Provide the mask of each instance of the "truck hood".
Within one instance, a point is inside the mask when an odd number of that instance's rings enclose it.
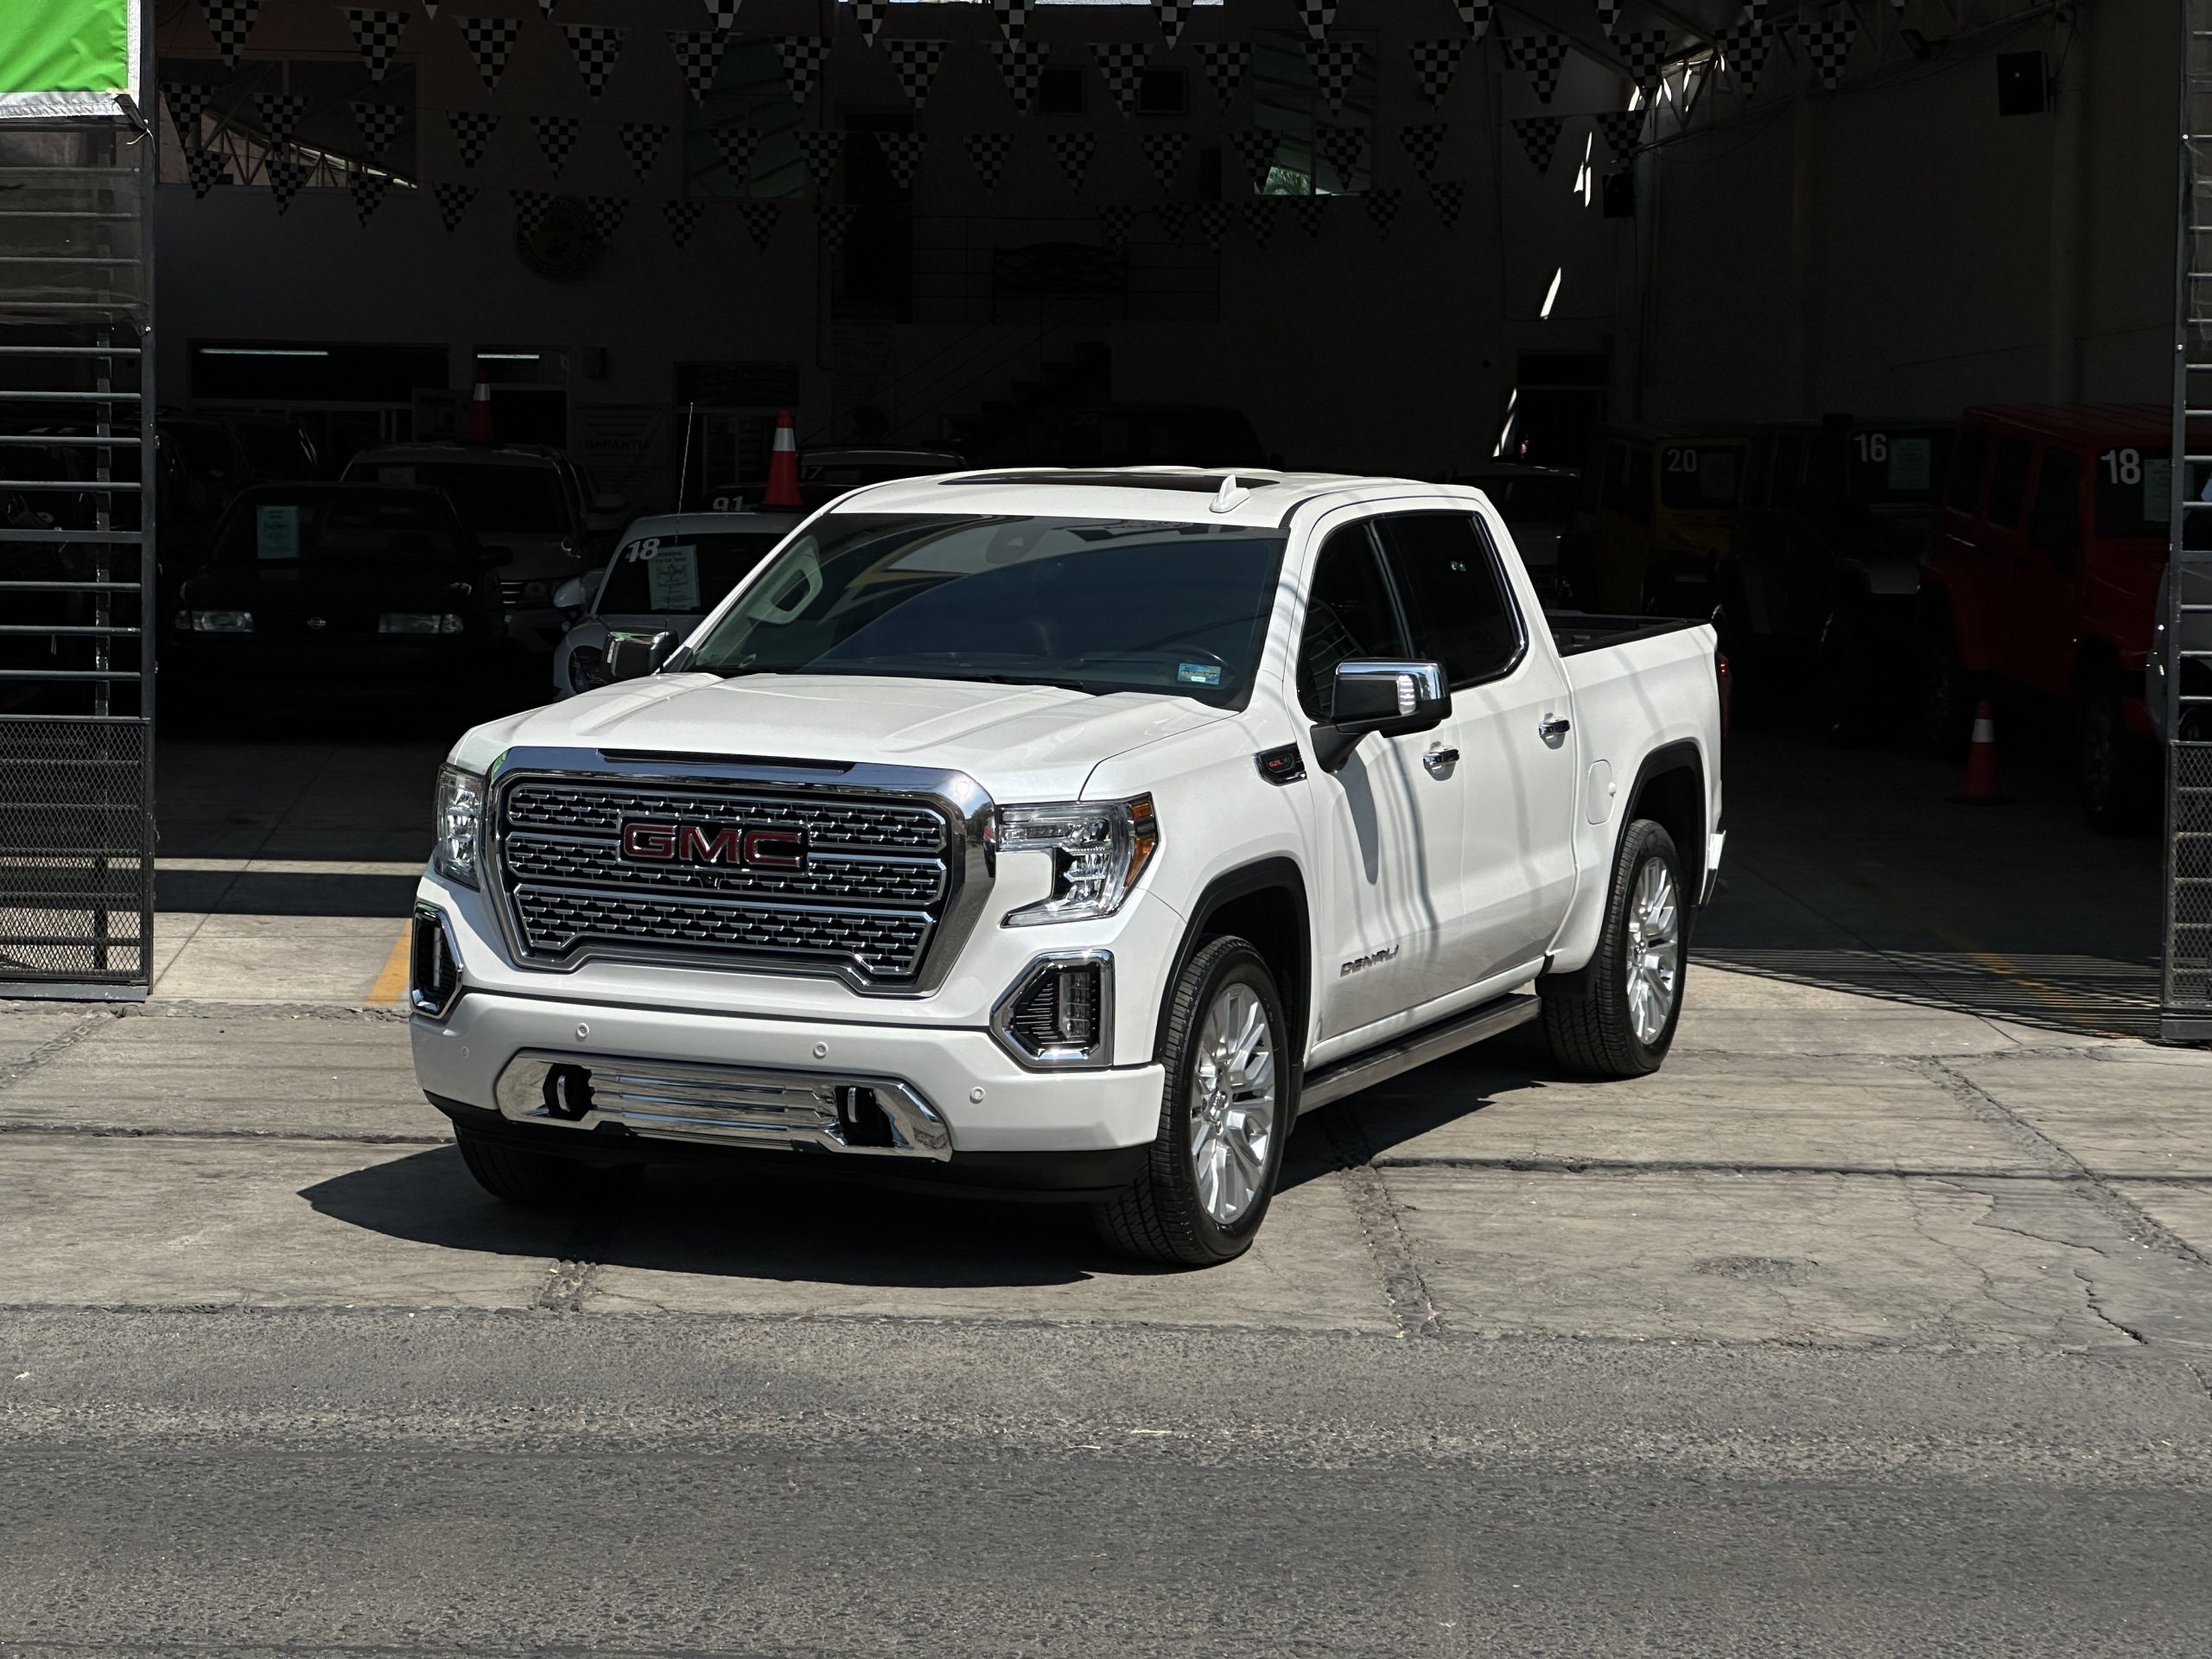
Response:
[[[1124,692],[1098,696],[1052,687],[1008,687],[964,682],[835,676],[760,676],[727,680],[706,674],[674,674],[613,685],[471,730],[454,752],[454,763],[482,772],[502,753],[520,746],[615,750],[725,759],[734,756],[892,764],[964,772],[1000,801],[1079,798],[1090,772],[1107,759],[1229,717],[1228,713],[1180,696]]]

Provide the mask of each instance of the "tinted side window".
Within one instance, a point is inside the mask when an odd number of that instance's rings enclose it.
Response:
[[[1999,443],[1992,472],[1986,517],[1993,524],[2006,528],[2019,524],[2033,451],[2032,441],[2021,435],[2005,438]]]
[[[1321,722],[1332,716],[1334,673],[1338,664],[1352,658],[1405,658],[1411,650],[1384,578],[1378,553],[1366,523],[1360,523],[1334,531],[1324,543],[1313,573],[1298,666],[1300,702],[1310,718]]]
[[[2082,461],[2075,453],[2055,448],[2045,451],[2038,473],[2034,501],[2026,528],[2027,541],[2050,554],[2053,568],[2063,572],[2076,569],[2079,550]]]
[[[1990,434],[1986,428],[1968,427],[1961,430],[1954,455],[1946,499],[1949,507],[1969,513],[1979,507],[1981,498],[1981,488],[1989,454]]]
[[[1415,658],[1443,663],[1451,685],[1465,687],[1508,670],[1521,654],[1522,640],[1516,613],[1487,536],[1474,516],[1452,512],[1399,514],[1381,519],[1378,526],[1408,621]]]

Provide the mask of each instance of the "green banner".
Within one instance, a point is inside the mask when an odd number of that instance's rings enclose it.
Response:
[[[137,0],[0,0],[0,93],[111,92],[131,86],[130,10]]]

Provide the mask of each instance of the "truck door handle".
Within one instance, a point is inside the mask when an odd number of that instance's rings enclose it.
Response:
[[[1538,728],[1539,735],[1546,743],[1555,745],[1566,736],[1571,729],[1571,721],[1567,717],[1548,715],[1540,721]]]
[[[1436,747],[1429,750],[1422,756],[1422,764],[1433,778],[1442,779],[1447,775],[1460,760],[1460,751],[1455,747]]]

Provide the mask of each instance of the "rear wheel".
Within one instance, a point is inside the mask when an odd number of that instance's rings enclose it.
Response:
[[[457,1146],[470,1173],[485,1191],[505,1202],[531,1208],[581,1207],[610,1201],[626,1194],[635,1183],[639,1172],[634,1166],[605,1166],[507,1144],[458,1124],[455,1129]]]
[[[1923,632],[1921,652],[1921,723],[1923,738],[1930,749],[1943,759],[1957,759],[1964,753],[1971,735],[1974,706],[1971,688],[1959,655],[1955,633],[1948,615],[1934,617]]]
[[[2087,677],[2076,696],[2075,727],[2075,768],[2078,794],[2086,819],[2095,830],[2122,835],[2145,827],[2155,815],[2155,769],[2150,747],[2126,730],[2118,678],[2107,671]]]
[[[1649,819],[1630,824],[1617,851],[1603,931],[1591,964],[1578,972],[1538,982],[1545,1033],[1555,1060],[1572,1071],[1595,1077],[1623,1079],[1656,1071],[1671,1045],[1680,1014],[1687,960],[1685,925],[1687,912],[1679,852],[1666,828]]]

